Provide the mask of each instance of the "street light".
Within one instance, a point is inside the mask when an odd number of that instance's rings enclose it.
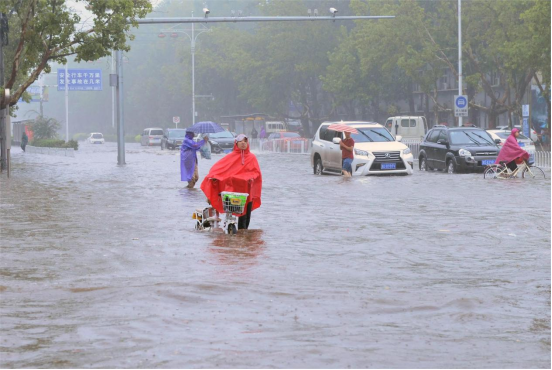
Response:
[[[198,36],[204,32],[209,32],[212,30],[207,28],[203,29],[196,33],[195,30],[195,23],[192,23],[191,36],[187,30],[176,29],[162,30],[163,33],[159,35],[160,38],[162,34],[164,38],[165,36],[164,32],[171,33],[169,37],[177,38],[179,33],[187,35],[191,43],[192,65],[192,124],[195,124],[196,113],[195,106],[195,97],[196,99],[195,90],[195,46]],[[205,16],[211,12],[205,8],[204,10]],[[194,17],[193,10],[192,12],[192,18]]]

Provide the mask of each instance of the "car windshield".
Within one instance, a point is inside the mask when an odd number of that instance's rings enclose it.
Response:
[[[184,138],[186,133],[186,130],[173,130],[169,131],[169,138]]]
[[[94,135],[93,133],[92,138],[96,139],[100,139],[103,138],[103,135],[99,133],[95,134]]]
[[[287,132],[282,134],[284,138],[285,137],[291,138],[296,137],[300,137],[300,135],[296,133]]]
[[[220,132],[207,134],[210,136],[208,137],[214,139],[227,138],[232,138],[234,137],[231,132],[227,131],[222,131]]]
[[[150,135],[161,135],[162,137],[163,133],[163,130],[151,130],[150,133]]]
[[[475,145],[494,145],[494,144],[488,133],[482,130],[457,130],[453,131],[450,131],[451,144],[458,145],[466,144]]]
[[[351,137],[354,139],[355,143],[370,142],[387,142],[394,141],[394,139],[390,133],[384,128],[355,128],[360,132],[357,134],[351,134]]]

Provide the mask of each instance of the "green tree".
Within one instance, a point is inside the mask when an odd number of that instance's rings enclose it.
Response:
[[[86,8],[93,16],[89,24],[82,21],[81,16],[69,8],[65,0],[5,0],[0,3],[0,12],[7,14],[10,29],[9,36],[9,44],[6,48],[5,72],[6,71],[5,81],[0,81],[4,88],[11,89],[12,93],[9,101],[1,94],[0,108],[4,108],[8,105],[15,105],[24,92],[38,77],[42,71],[49,72],[51,61],[65,63],[68,56],[75,55],[76,62],[94,60],[111,54],[112,49],[129,51],[127,39],[132,39],[130,32],[131,26],[137,26],[136,19],[144,17],[153,8],[148,0],[123,0],[81,1],[87,4]]]
[[[59,122],[55,119],[42,116],[38,116],[32,124],[31,123],[31,128],[33,132],[33,136],[34,140],[45,139],[52,139],[57,137],[57,132],[61,126]]]

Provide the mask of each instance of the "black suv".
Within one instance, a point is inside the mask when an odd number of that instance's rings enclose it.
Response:
[[[185,137],[186,129],[165,129],[163,133],[163,137],[161,141],[161,148],[162,150],[166,148],[171,149],[176,149],[180,147]]]
[[[420,146],[419,161],[419,170],[429,170],[434,169],[445,170],[450,173],[473,171],[483,171],[486,166],[495,162],[499,151],[497,144],[490,136],[487,132],[479,128],[463,127],[448,128],[447,126],[436,125],[425,136]]]

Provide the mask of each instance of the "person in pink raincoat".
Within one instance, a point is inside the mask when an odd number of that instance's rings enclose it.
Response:
[[[506,162],[506,165],[513,171],[517,168],[517,164],[521,164],[523,160],[529,160],[529,153],[520,147],[517,141],[517,137],[519,136],[519,129],[515,128],[511,130],[511,135],[507,139],[503,145],[500,151],[495,163],[498,164],[501,162]]]

